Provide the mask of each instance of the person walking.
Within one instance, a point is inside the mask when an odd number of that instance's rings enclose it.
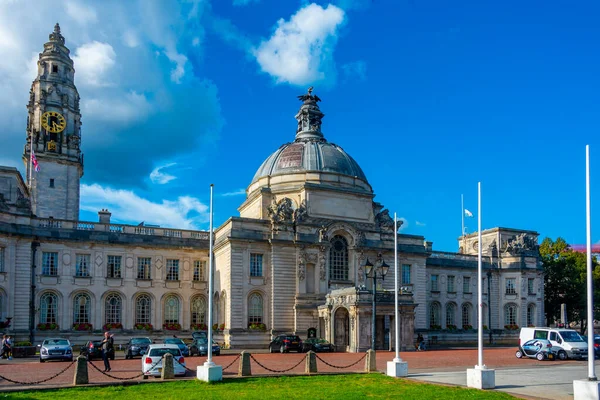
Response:
[[[6,341],[8,349],[8,360],[12,360],[12,355],[13,357],[12,350],[13,345],[12,341],[12,337],[9,335],[8,334]]]
[[[9,350],[7,342],[7,335],[3,335],[1,345],[2,347],[0,356],[2,359],[7,358],[8,358]]]
[[[111,369],[109,361],[109,355],[113,350],[114,341],[113,340],[113,336],[109,332],[105,332],[104,334],[104,338],[102,342],[102,358],[104,362],[105,369],[104,372],[109,372]]]

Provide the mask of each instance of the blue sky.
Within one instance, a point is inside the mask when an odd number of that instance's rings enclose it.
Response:
[[[284,143],[294,140],[298,99],[311,84],[321,99],[325,138],[343,147],[362,167],[380,203],[406,221],[401,232],[426,236],[437,250],[456,251],[461,222],[460,196],[464,194],[466,207],[477,216],[477,181],[482,181],[483,229],[499,226],[536,230],[544,237],[562,236],[570,243],[585,243],[585,144],[591,145],[592,196],[599,181],[600,59],[597,44],[600,34],[598,2],[535,1],[525,2],[348,0],[332,1],[227,0],[149,1],[86,1],[0,0],[0,117],[4,122],[0,164],[23,168],[20,157],[25,139],[26,105],[37,56],[57,20],[76,64],[75,80],[82,99],[82,145],[86,161],[82,190],[82,220],[97,220],[96,210],[109,207],[115,221],[206,229],[209,183],[215,183],[215,223],[219,225],[237,212],[252,177],[264,159]],[[476,218],[467,218],[467,232],[477,231]],[[600,222],[600,214],[592,197],[593,222]],[[592,231],[593,241],[600,242],[600,230]]]

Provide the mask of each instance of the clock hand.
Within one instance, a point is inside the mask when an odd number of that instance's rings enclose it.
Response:
[[[52,124],[52,128],[57,131],[58,131],[58,130],[60,127],[57,123],[53,121]]]

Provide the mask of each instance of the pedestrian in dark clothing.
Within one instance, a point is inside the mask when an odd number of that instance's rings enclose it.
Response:
[[[102,357],[104,364],[105,368],[104,372],[109,372],[111,369],[109,361],[109,355],[112,350],[113,352],[113,345],[114,343],[112,335],[108,332],[105,332],[103,341],[102,342]]]

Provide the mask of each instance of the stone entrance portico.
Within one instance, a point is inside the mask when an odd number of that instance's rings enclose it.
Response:
[[[326,297],[326,304],[318,307],[319,317],[324,323],[324,334],[325,338],[336,345],[337,351],[360,352],[368,350],[371,346],[372,330],[372,293],[362,288],[352,287],[332,290]],[[376,305],[376,349],[394,350],[395,324],[394,293],[387,291],[377,292]],[[414,310],[416,306],[413,301],[410,293],[399,294],[400,342],[401,350],[410,349],[414,341]]]

